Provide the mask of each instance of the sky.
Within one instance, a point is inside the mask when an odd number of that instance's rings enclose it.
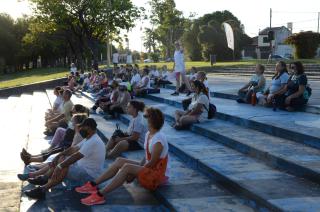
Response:
[[[270,15],[269,11],[272,7],[272,26],[286,26],[288,22],[293,22],[293,32],[308,31],[308,30],[317,31],[318,13],[320,10],[320,0],[305,0],[301,1],[293,0],[270,0],[266,1],[254,0],[198,0],[194,1],[186,0],[175,0],[177,9],[183,11],[183,13],[186,17],[191,13],[197,13],[196,17],[216,11],[228,10],[234,14],[241,22],[245,27],[245,31],[250,37],[257,36],[259,31],[269,26]],[[27,0],[0,0],[0,13],[5,12],[9,14],[14,18],[20,17],[24,14],[31,15],[32,11]],[[147,21],[141,22],[137,20],[136,25],[128,34],[129,38],[129,44],[130,48],[139,51],[144,50],[142,43],[143,32],[139,29],[150,26]],[[148,10],[149,8],[147,2],[149,0],[131,0],[135,5],[144,7]]]

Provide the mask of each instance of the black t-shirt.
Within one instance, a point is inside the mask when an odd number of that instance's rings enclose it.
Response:
[[[304,86],[306,87],[308,82],[307,78],[308,77],[304,74],[300,75],[294,75],[290,76],[289,81],[288,79],[287,89],[288,87],[287,95],[289,96],[295,93],[299,90],[299,86],[303,85]]]

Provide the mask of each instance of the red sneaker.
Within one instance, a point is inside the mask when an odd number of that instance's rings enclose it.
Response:
[[[92,186],[90,182],[87,182],[87,183],[80,187],[75,188],[75,189],[78,193],[82,193],[89,194],[96,193],[98,189],[97,190],[97,186]]]
[[[81,199],[81,203],[88,206],[96,205],[100,204],[104,204],[105,202],[105,200],[103,196],[102,197],[100,196],[96,193],[92,193],[91,195],[85,198]]]

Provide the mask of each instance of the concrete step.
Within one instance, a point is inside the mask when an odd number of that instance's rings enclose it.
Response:
[[[245,104],[239,104],[232,100],[217,98],[211,98],[211,100],[217,107],[217,112],[216,117],[223,120],[232,122],[232,123],[252,129],[282,138],[290,140],[310,146],[314,148],[320,149],[320,131],[319,116],[314,114],[299,112],[293,113],[279,110],[275,112],[269,108],[259,107],[255,107]],[[162,89],[160,94],[151,94],[146,96],[146,98],[159,102],[175,106],[181,108],[181,101],[187,97],[185,95],[175,96],[171,96],[172,90],[166,89]]]
[[[77,210],[100,212],[101,211],[133,211],[154,212],[169,211],[166,207],[157,200],[152,193],[136,185],[129,184],[124,186],[118,190],[112,193],[108,198],[106,204],[97,206],[90,207],[86,207],[80,204],[80,198],[83,198],[83,195],[80,195],[73,191],[69,191],[68,202],[66,205],[74,209],[81,208]],[[115,127],[116,126],[114,122],[106,122],[104,118],[98,115],[89,115],[97,121],[98,125],[98,132],[100,136],[105,139],[105,135],[106,136],[110,137],[114,131]],[[71,99],[74,104],[81,104],[88,107],[92,105],[92,102],[88,99],[78,94],[74,94]],[[52,89],[47,89],[46,94],[50,101],[52,105],[54,103],[55,97]],[[54,194],[62,197],[66,196],[63,192],[67,189],[55,189]],[[62,204],[58,204],[58,211],[60,211],[66,207]],[[106,169],[112,161],[106,160],[105,165]],[[123,129],[128,128],[119,121],[116,123],[119,123]]]
[[[170,127],[168,121],[163,128],[163,132],[165,133],[170,144],[170,151],[180,158],[183,161],[212,179],[239,196],[243,195],[252,200],[260,207],[265,207],[269,210],[276,211],[308,211],[314,209],[310,211],[316,211],[320,209],[320,204],[316,203],[320,195],[320,188],[316,184],[304,179],[299,178],[288,173],[277,170],[264,164],[257,160],[227,147],[212,139],[209,139],[189,131],[176,131]],[[128,119],[128,116],[122,114],[122,119]],[[155,104],[154,106],[160,107],[163,111],[163,106]]]
[[[28,137],[28,132],[30,125],[30,113],[31,107],[30,102],[31,95],[22,95],[20,96],[10,97],[5,101],[1,103],[1,109],[2,117],[1,115],[0,125],[2,141],[2,147],[0,150],[0,159],[2,162],[0,166],[0,202],[1,200],[0,211],[18,211],[20,202],[20,192],[22,183],[16,177],[17,172],[21,172],[23,169],[23,163],[17,159],[19,156],[19,151],[26,141]]]
[[[264,164],[257,160],[242,154],[234,150],[224,146],[215,141],[188,131],[174,131],[167,122],[163,130],[166,135],[170,144],[170,150],[181,159],[208,176],[220,183],[227,188],[239,195],[241,194],[254,201],[256,204],[264,206],[270,210],[281,211],[286,211],[290,210],[297,211],[304,211],[311,208],[314,211],[319,210],[320,205],[316,202],[320,194],[320,189],[313,183],[309,181],[301,179],[287,173],[279,171]],[[155,103],[153,105],[164,111],[169,106]],[[122,120],[129,121],[127,115],[122,115]],[[148,106],[150,102],[145,101]]]
[[[248,199],[244,199],[237,197],[221,187],[204,175],[190,168],[179,160],[174,154],[170,153],[169,172],[169,183],[161,187],[155,191],[155,194],[161,202],[167,206],[171,211],[209,211],[214,208],[218,211],[255,211],[247,205],[254,205]],[[126,130],[127,126],[123,123],[116,120],[110,120],[106,121],[102,116],[93,114],[95,115],[91,115],[97,122],[100,136],[105,139],[110,138],[115,129],[116,124],[119,124],[121,129]],[[135,151],[131,152],[124,153],[125,157],[136,160],[141,160],[144,156],[143,151]],[[128,123],[129,119],[123,119],[127,125]],[[90,105],[85,105],[88,107],[92,106],[93,101]],[[84,105],[87,103],[85,100]]]
[[[320,151],[311,147],[285,139],[277,137],[261,132],[243,127],[227,121],[216,119],[199,124],[195,124],[189,129],[195,133],[212,139],[224,145],[255,158],[272,167],[286,171],[296,176],[305,178],[318,183],[320,179]],[[161,109],[169,121],[174,121],[174,113],[177,108],[169,105],[159,103],[144,99],[145,103],[150,106],[155,106]]]

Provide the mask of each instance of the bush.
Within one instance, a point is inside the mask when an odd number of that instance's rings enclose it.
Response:
[[[311,59],[315,57],[316,55],[316,51],[320,43],[320,34],[309,31],[307,32],[302,32],[294,34],[286,39],[286,43],[294,46],[295,48],[295,58],[300,59]]]
[[[160,56],[160,54],[158,53],[150,53],[150,55],[149,55],[151,60],[155,62],[159,62]]]

